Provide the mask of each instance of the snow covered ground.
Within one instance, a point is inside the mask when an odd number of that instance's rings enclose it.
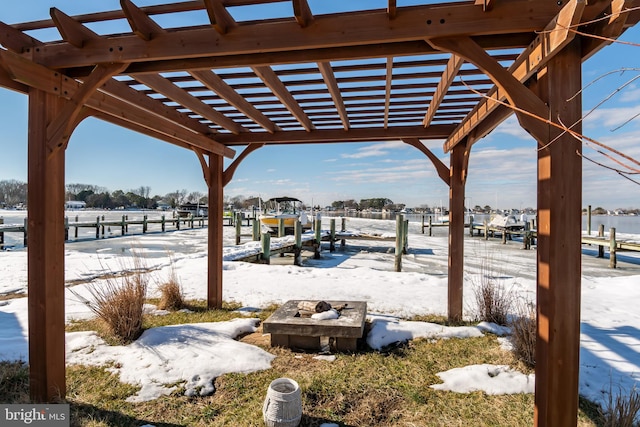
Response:
[[[435,229],[435,236],[421,235],[419,223],[410,223],[409,252],[403,259],[403,273],[394,272],[394,242],[348,241],[345,249],[330,253],[326,246],[319,260],[307,259],[301,268],[278,259],[270,265],[225,261],[223,265],[223,300],[241,303],[248,311],[293,299],[326,300],[366,300],[373,327],[367,338],[370,347],[381,348],[391,343],[421,337],[445,338],[477,336],[484,333],[505,333],[493,325],[482,324],[477,327],[452,328],[421,322],[408,322],[406,318],[420,314],[447,314],[447,228]],[[163,385],[184,382],[188,393],[210,392],[212,379],[225,372],[246,372],[269,368],[273,355],[257,347],[235,341],[233,337],[256,328],[256,320],[248,318],[227,322],[170,326],[149,330],[130,346],[107,346],[94,332],[67,333],[67,363],[100,364],[115,361],[111,368],[125,381],[139,385],[143,388],[131,400],[149,400],[174,390]],[[619,253],[617,270],[608,269],[608,260],[595,258],[596,250],[585,247],[583,257],[580,392],[593,401],[602,401],[611,384],[627,391],[640,380],[640,312],[636,309],[640,296],[640,256]],[[131,265],[134,252],[144,255],[146,266],[155,270],[158,277],[169,277],[173,268],[188,299],[206,299],[206,229],[188,229],[179,231],[73,242],[66,245],[66,280],[77,294],[88,296],[87,286],[100,286],[104,271],[119,271]],[[508,288],[529,301],[535,300],[535,250],[523,250],[519,243],[500,244],[499,239],[465,238],[465,310],[468,317],[474,316],[474,287],[488,271]],[[533,392],[534,377],[514,372],[503,366],[481,365],[459,368],[440,375],[445,384],[433,384],[434,388],[466,392],[481,389],[488,393]],[[0,360],[28,359],[27,299],[18,297],[0,302]],[[0,252],[0,295],[25,293],[27,288],[27,255],[24,248]],[[395,221],[348,218],[348,230],[374,234],[394,234]],[[71,291],[66,292],[66,316],[69,320],[92,316],[89,310]],[[225,250],[234,251],[235,230],[225,226]],[[326,218],[322,226],[329,228]]]

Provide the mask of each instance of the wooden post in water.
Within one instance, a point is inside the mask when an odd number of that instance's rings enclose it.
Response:
[[[302,266],[302,258],[301,254],[302,250],[302,240],[301,236],[302,232],[302,225],[299,219],[295,221],[294,233],[295,237],[294,260],[294,265],[298,266]]]
[[[270,241],[271,235],[268,233],[262,233],[261,242],[261,259],[264,263],[269,264],[270,264],[270,259],[271,255],[270,248]]]
[[[421,215],[421,234],[425,234],[425,214]]]
[[[321,218],[318,216],[315,220],[314,226],[315,236],[314,241],[315,239],[314,250],[314,259],[320,259],[321,245],[322,236],[321,231]]]
[[[602,245],[598,245],[598,258],[604,258],[604,246]],[[599,224],[598,232],[598,236],[600,237],[604,237],[604,224]]]
[[[259,241],[260,239],[260,221],[255,218],[253,218],[252,223],[252,235],[253,241]]]
[[[506,244],[507,238],[507,231],[506,226],[502,233],[502,244]]]
[[[165,216],[163,213],[161,216],[161,228],[162,232],[165,232],[166,228]]]
[[[408,248],[408,238],[409,220],[407,219],[408,220],[404,220],[403,225],[403,254],[407,254]]]
[[[336,226],[336,221],[333,217],[330,221],[330,252],[334,252],[335,250],[335,246]]]
[[[404,230],[403,219],[403,215],[399,214],[396,218],[396,229],[395,252],[395,272],[401,272],[402,266],[402,257],[404,237],[403,236]]]
[[[176,219],[175,217],[175,221],[176,229],[179,230],[180,230],[180,219],[179,215]]]
[[[285,235],[284,218],[279,218],[278,221],[278,226],[277,235],[278,237],[282,237]]]
[[[145,234],[147,232],[148,228],[148,217],[149,216],[145,215],[143,217],[143,234]]]
[[[590,235],[591,235],[591,228],[592,212],[591,205],[588,205],[587,214],[587,234]]]
[[[236,245],[240,245],[241,239],[241,226],[242,228],[241,212],[237,212],[236,214],[235,229],[235,239]]]
[[[610,249],[609,247],[610,256],[609,267],[615,269],[617,265],[617,250],[616,233],[616,229],[617,228],[614,227],[610,228]]]
[[[67,241],[69,240],[69,222],[68,217],[65,216],[64,219],[64,231],[65,229],[64,236],[64,240]]]
[[[469,217],[469,232],[471,237],[473,237],[473,233],[474,229],[473,224],[473,217],[471,214]]]
[[[24,247],[27,247],[28,237],[28,221],[26,217],[24,220],[24,226],[23,243]]]
[[[343,217],[341,219],[341,231],[344,232],[346,231],[346,219],[347,218]],[[347,240],[343,239],[341,241],[341,249],[345,247],[346,241]]]
[[[0,232],[0,249],[3,249],[4,245],[4,233],[2,232]],[[3,225],[4,223],[4,218],[0,217],[0,225]]]
[[[432,228],[433,230],[432,224],[432,220],[433,220],[432,216],[429,216],[428,222],[429,232],[429,236],[432,236]]]
[[[96,219],[96,239],[99,239],[100,237],[100,216],[97,216]]]
[[[76,215],[75,220],[76,224],[74,232],[74,236],[76,240],[78,237],[78,233],[79,227],[77,226],[78,220],[78,215]]]

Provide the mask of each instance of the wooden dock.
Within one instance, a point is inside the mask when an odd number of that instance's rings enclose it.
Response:
[[[640,241],[636,241],[625,239],[619,239],[616,235],[616,228],[610,228],[608,236],[605,235],[604,226],[600,225],[598,235],[582,234],[580,242],[584,245],[596,246],[598,249],[598,258],[604,258],[605,254],[605,248],[609,249],[609,268],[616,268],[617,264],[617,253],[621,251],[627,251],[640,252]],[[537,236],[537,231],[534,226],[536,224],[530,224],[523,230],[511,230],[498,227],[490,227],[486,224],[470,224],[470,236],[483,235],[486,241],[490,237],[500,236],[504,245],[509,240],[513,240],[513,237],[522,237],[522,249],[530,249],[535,243]]]
[[[102,216],[97,216],[95,220],[85,221],[79,221],[77,216],[74,221],[69,221],[69,218],[65,218],[65,241],[71,241],[70,235],[73,234],[73,240],[79,239],[79,230],[84,228],[95,229],[95,239],[106,238],[119,230],[119,235],[124,236],[130,234],[129,228],[133,227],[139,232],[143,234],[149,232],[150,226],[159,225],[161,232],[166,232],[168,228],[179,230],[182,228],[187,228],[204,227],[207,222],[207,217],[175,217],[167,218],[163,215],[159,218],[149,219],[146,214],[141,218],[129,218],[124,214],[120,219],[114,220],[107,220]],[[3,249],[5,245],[5,233],[21,233],[23,236],[23,243],[26,248],[28,242],[28,233],[27,218],[22,225],[15,225],[4,224],[2,218],[0,218],[0,249]]]
[[[347,240],[390,241],[395,241],[395,271],[401,271],[401,263],[402,255],[407,253],[408,241],[408,220],[404,220],[403,216],[398,216],[396,223],[396,236],[382,235],[375,235],[352,232],[346,230],[346,218],[342,218],[341,231],[336,231],[336,218],[331,218],[329,230],[322,231],[321,219],[315,219],[313,231],[302,233],[302,225],[297,221],[293,236],[284,236],[284,227],[277,227],[281,234],[274,237],[269,233],[260,233],[260,228],[257,220],[254,220],[253,226],[252,241],[240,246],[241,238],[247,234],[241,234],[241,226],[237,222],[236,229],[236,246],[224,249],[223,260],[228,261],[242,261],[249,262],[270,263],[271,256],[277,254],[294,253],[294,265],[302,265],[301,253],[304,248],[313,251],[315,260],[320,258],[321,246],[323,242],[329,242],[329,252],[334,252],[336,248],[336,242],[340,242],[341,247],[345,246]]]

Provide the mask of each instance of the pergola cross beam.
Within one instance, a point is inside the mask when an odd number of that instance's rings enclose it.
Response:
[[[248,131],[245,128],[214,109],[209,105],[188,93],[187,91],[177,86],[167,79],[159,75],[153,74],[140,74],[135,77],[137,81],[151,88],[157,92],[164,94],[166,97],[192,111],[235,134]]]
[[[540,68],[572,40],[575,34],[567,30],[580,21],[585,5],[584,0],[572,0],[564,6],[560,13],[553,19],[530,45],[507,70],[518,82],[525,82]],[[496,108],[503,101],[507,99],[507,93],[498,85],[489,91],[485,99],[478,104],[458,126],[456,130],[447,140],[444,145],[444,151],[448,152],[464,138]],[[432,44],[437,43],[432,40]]]
[[[445,67],[443,74],[433,95],[423,122],[423,126],[427,127],[430,125],[447,93],[464,62],[462,58],[454,54],[450,58]]]

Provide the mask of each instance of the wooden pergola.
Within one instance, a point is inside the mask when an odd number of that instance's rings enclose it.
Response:
[[[28,225],[29,229],[28,280],[30,392],[34,403],[65,397],[64,236],[65,151],[72,131],[84,118],[95,117],[193,151],[199,159],[209,191],[208,306],[222,306],[222,232],[223,190],[241,161],[254,150],[269,144],[318,144],[400,140],[421,150],[433,163],[439,176],[449,187],[450,226],[449,237],[448,316],[454,322],[462,319],[464,200],[466,173],[472,146],[512,114],[538,142],[538,208],[537,299],[538,323],[535,424],[541,426],[576,426],[578,403],[581,255],[581,142],[560,128],[573,123],[573,132],[581,133],[581,63],[639,21],[638,0],[478,0],[399,6],[392,0],[380,9],[317,14],[306,0],[198,0],[138,7],[129,0],[120,0],[121,9],[72,17],[53,7],[48,20],[15,24],[0,23],[0,86],[29,95],[28,170]],[[274,3],[288,3],[289,16],[241,21],[233,17],[239,9]],[[127,23],[127,32],[102,35],[89,28],[109,21]],[[450,155],[450,166],[443,164],[423,142],[445,139],[443,150]],[[34,30],[57,28],[61,40],[42,42],[31,35]],[[167,29],[157,23],[168,17],[178,26]],[[224,157],[235,159],[225,171]],[[245,147],[237,157],[235,147]]]

